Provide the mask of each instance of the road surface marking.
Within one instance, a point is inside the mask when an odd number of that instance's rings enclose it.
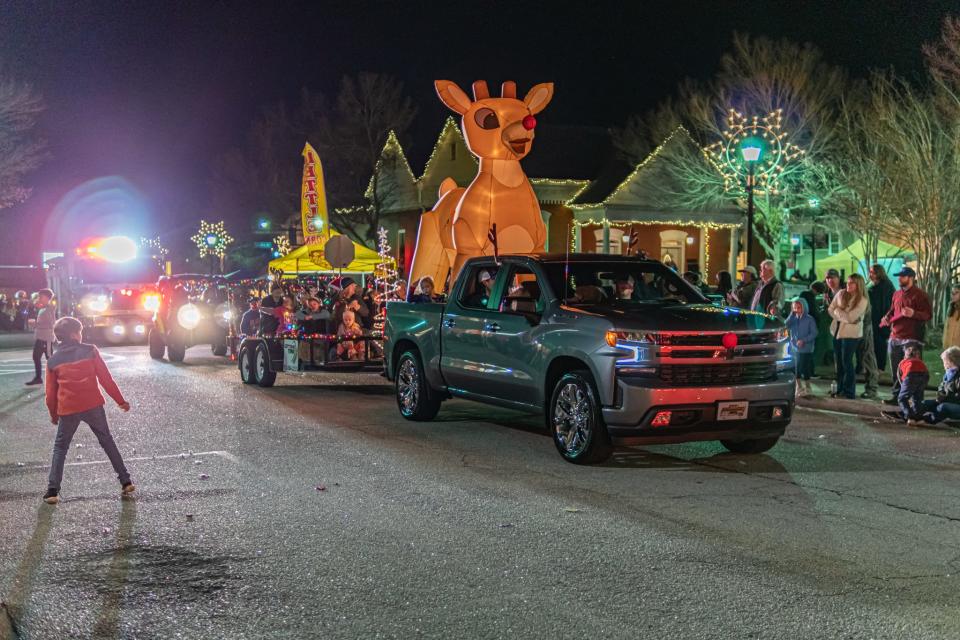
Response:
[[[133,462],[168,459],[179,458],[182,456],[195,458],[214,455],[219,456],[229,461],[239,464],[239,459],[235,456],[226,451],[208,451],[204,452],[194,452],[192,456],[182,453],[124,458],[124,462]],[[101,460],[77,462],[67,462],[64,466],[81,466],[103,464],[108,464],[111,462],[108,460]],[[49,469],[50,465],[21,467],[20,470],[28,471]]]

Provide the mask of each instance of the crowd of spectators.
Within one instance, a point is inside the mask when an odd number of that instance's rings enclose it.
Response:
[[[36,318],[37,313],[35,293],[33,298],[25,291],[21,290],[9,295],[0,293],[0,332],[20,332],[29,330],[29,321]]]

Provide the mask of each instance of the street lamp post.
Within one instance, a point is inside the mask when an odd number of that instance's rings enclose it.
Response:
[[[739,147],[743,160],[748,169],[746,179],[747,207],[747,217],[746,262],[749,266],[753,263],[752,259],[755,209],[754,199],[755,181],[755,168],[763,154],[763,143],[757,138],[745,138]]]

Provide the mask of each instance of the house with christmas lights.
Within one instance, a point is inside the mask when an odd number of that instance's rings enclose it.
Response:
[[[668,257],[682,270],[698,270],[710,279],[720,270],[735,271],[741,250],[739,238],[745,226],[745,213],[733,200],[709,200],[697,207],[688,206],[689,198],[680,198],[681,181],[675,175],[677,157],[710,165],[686,130],[678,129],[638,165],[628,165],[615,151],[608,131],[595,127],[571,127],[539,124],[533,151],[522,163],[536,194],[547,231],[547,251],[571,251],[626,254],[631,231],[639,239],[632,252],[643,251],[659,260]],[[455,119],[448,118],[418,178],[396,136],[389,136],[365,195],[372,202],[376,197],[381,213],[380,224],[388,231],[390,243],[394,248],[400,273],[407,273],[415,246],[420,214],[435,205],[441,180],[450,176],[460,185],[470,184],[477,172],[477,161],[468,150]],[[755,255],[763,255],[757,247]]]

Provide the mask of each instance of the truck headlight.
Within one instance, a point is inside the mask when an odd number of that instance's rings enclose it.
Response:
[[[185,304],[177,312],[177,321],[184,329],[191,330],[195,329],[198,325],[201,318],[201,314],[199,308],[192,304]]]
[[[106,311],[109,305],[106,295],[100,295],[88,302],[89,309],[96,313],[102,313]]]

